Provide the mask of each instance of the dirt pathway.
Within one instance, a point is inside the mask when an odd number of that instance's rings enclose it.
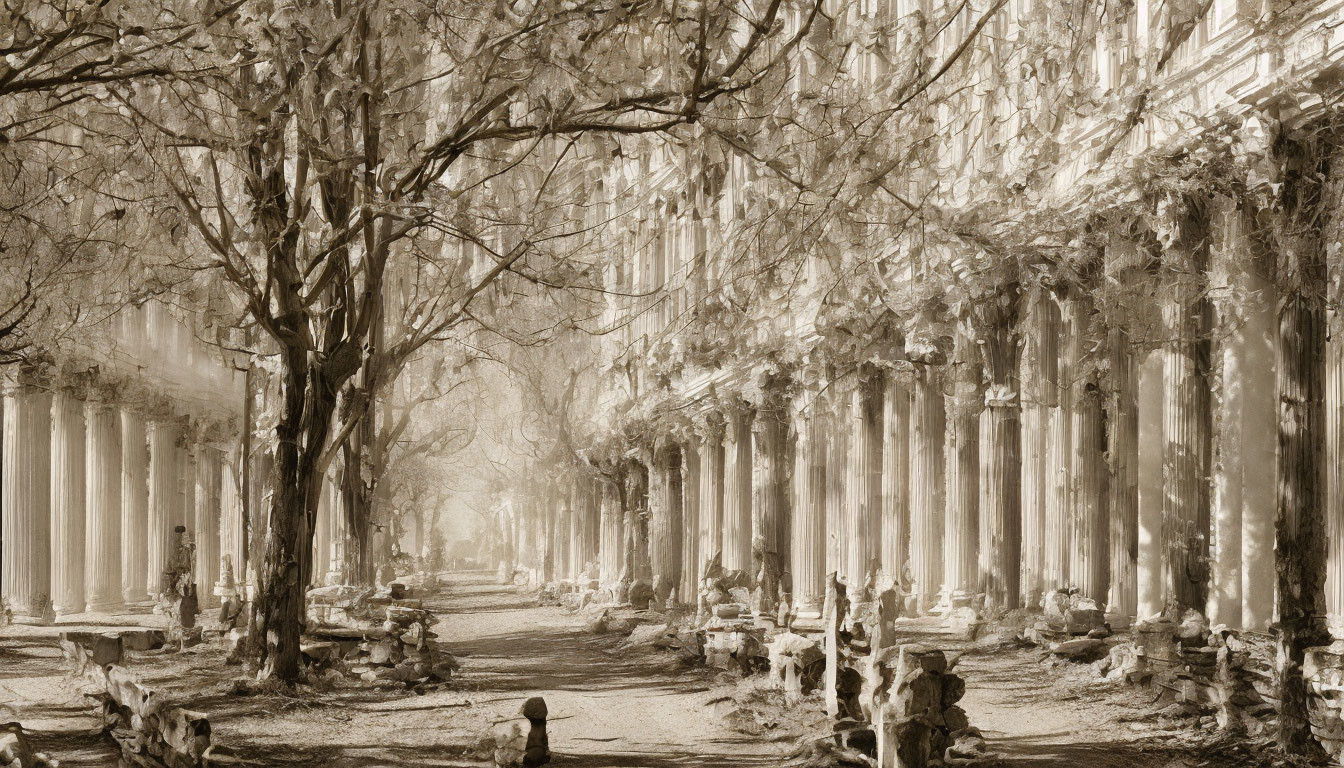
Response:
[[[475,747],[495,722],[514,717],[525,698],[541,694],[549,704],[553,765],[595,768],[746,768],[785,765],[796,743],[767,724],[748,735],[732,730],[732,706],[720,703],[734,691],[731,677],[711,669],[679,667],[670,653],[621,647],[621,637],[588,635],[579,616],[555,607],[538,607],[532,597],[498,585],[485,573],[454,574],[454,585],[426,605],[437,614],[439,641],[459,658],[463,668],[450,684],[422,695],[352,684],[289,695],[238,695],[235,684],[242,670],[222,665],[223,648],[210,643],[177,654],[137,655],[129,663],[149,686],[168,690],[188,706],[210,716],[215,740],[241,765],[337,768],[484,766]],[[930,619],[900,621],[901,640],[923,642],[961,655],[956,669],[969,683],[963,706],[1001,763],[1015,768],[1231,766],[1255,764],[1207,754],[1188,720],[1158,716],[1151,691],[1095,681],[1086,666],[1044,667],[1039,651],[999,645],[963,643]],[[69,767],[113,764],[90,706],[61,672],[53,627],[36,634],[0,636],[0,716],[21,720],[43,748]]]

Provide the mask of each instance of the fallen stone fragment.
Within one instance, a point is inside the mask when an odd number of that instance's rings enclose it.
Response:
[[[1105,645],[1103,640],[1084,637],[1055,644],[1049,647],[1050,652],[1058,657],[1078,661],[1090,661],[1100,655]]]

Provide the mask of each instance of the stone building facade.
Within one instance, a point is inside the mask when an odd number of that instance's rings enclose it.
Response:
[[[741,153],[727,153],[710,173],[689,148],[652,143],[622,161],[597,194],[598,217],[620,189],[636,214],[617,219],[605,343],[599,420],[607,436],[566,498],[540,500],[564,522],[547,527],[544,514],[508,516],[509,552],[560,552],[555,577],[577,579],[592,556],[602,588],[618,598],[642,580],[660,597],[690,602],[702,574],[715,563],[783,595],[804,614],[820,612],[829,571],[853,583],[895,581],[913,612],[960,605],[1035,606],[1051,590],[1076,589],[1121,622],[1156,614],[1169,604],[1196,609],[1228,627],[1263,630],[1276,618],[1275,532],[1285,352],[1280,323],[1285,301],[1334,301],[1341,273],[1338,78],[1344,58],[1344,3],[1215,2],[1103,4],[1104,18],[1071,20],[1083,39],[1073,71],[1033,80],[1029,41],[1011,49],[1013,77],[983,89],[979,58],[956,64],[930,90],[931,162],[901,177],[921,226],[871,225],[859,254],[813,245],[779,258],[795,265],[787,280],[742,237],[744,229],[760,235],[780,180]],[[963,38],[988,52],[1044,23],[1028,1],[965,4],[960,12],[902,1],[837,6],[834,23],[879,32],[839,65],[862,90],[901,66],[888,52],[922,49],[934,71]],[[1330,624],[1344,628],[1344,493],[1339,472],[1344,369],[1338,333],[1323,341],[1324,428],[1308,437],[1322,470],[1321,523],[1300,532],[1326,543]],[[1088,95],[1060,100],[1068,109],[1038,109],[1046,83],[1063,82]],[[819,51],[804,49],[786,88],[806,92]],[[1049,117],[1049,152],[1042,154],[1034,119]],[[848,285],[847,315],[827,303]],[[851,289],[859,281],[881,286],[867,295]],[[1337,304],[1321,320],[1339,328]]]

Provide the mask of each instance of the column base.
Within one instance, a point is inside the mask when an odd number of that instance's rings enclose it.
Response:
[[[51,614],[41,615],[15,614],[10,615],[9,622],[14,625],[37,626],[48,626],[55,623],[55,616]]]
[[[81,614],[86,611],[86,605],[81,605],[79,606],[57,606],[53,608],[54,615],[58,618],[68,616]]]
[[[92,602],[87,605],[84,612],[93,613],[115,614],[124,610],[126,606],[125,602],[118,600],[110,600],[112,601]]]
[[[146,591],[124,591],[122,594],[122,604],[129,606],[138,604],[151,602],[151,598]]]

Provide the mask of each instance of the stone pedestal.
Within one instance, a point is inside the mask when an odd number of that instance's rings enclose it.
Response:
[[[81,613],[86,609],[85,579],[85,494],[85,441],[84,402],[68,394],[59,393],[53,397],[52,410],[51,455],[52,567],[53,608],[57,616]]]
[[[51,428],[52,398],[49,393],[22,385],[6,387],[4,396],[3,446],[27,446],[26,450],[3,450],[2,455],[3,476],[0,480],[0,512],[3,516],[0,561],[0,596],[17,621],[42,622],[52,619],[51,594]]]
[[[86,478],[87,482],[86,550],[85,555],[87,563],[86,582],[89,610],[105,612],[117,609],[123,602],[122,577],[122,552],[121,429],[119,413],[115,407],[101,403],[90,403],[87,410]]]

